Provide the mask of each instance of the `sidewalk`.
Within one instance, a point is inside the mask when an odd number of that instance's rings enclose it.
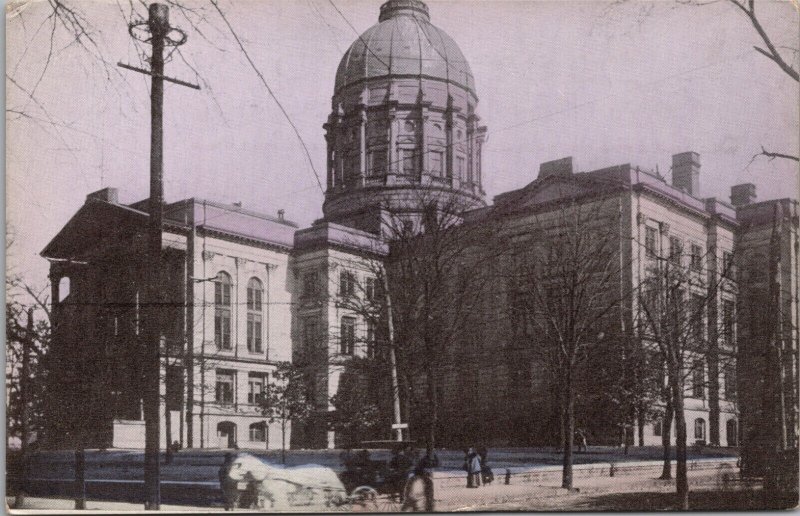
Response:
[[[6,510],[12,514],[62,514],[66,512],[79,514],[85,511],[74,511],[74,500],[61,498],[25,497],[25,502],[22,509],[14,509],[15,498],[9,495],[6,499]],[[122,502],[86,500],[86,511],[101,511],[105,514],[112,512],[144,511],[143,504]],[[196,512],[200,513],[215,512],[224,512],[223,507],[196,507],[181,505],[166,505],[162,504],[160,513],[177,513]]]

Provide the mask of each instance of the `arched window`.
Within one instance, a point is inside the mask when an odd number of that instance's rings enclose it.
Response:
[[[230,275],[224,272],[219,272],[215,281],[215,341],[217,349],[222,350],[228,350],[232,349],[231,342],[231,287],[232,283]]]
[[[727,445],[731,447],[738,446],[738,434],[737,421],[734,419],[729,419],[726,424],[726,429]]]
[[[695,439],[699,441],[705,441],[705,429],[706,427],[705,420],[701,418],[697,418],[695,421],[694,426]]]
[[[247,288],[247,348],[249,352],[257,353],[261,353],[263,349],[262,342],[263,325],[262,322],[262,307],[263,287],[261,281],[254,277],[249,280]]]
[[[267,442],[267,428],[265,422],[259,422],[257,423],[253,423],[249,425],[249,440],[255,442]]]

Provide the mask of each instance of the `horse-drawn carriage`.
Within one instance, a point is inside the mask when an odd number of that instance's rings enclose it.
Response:
[[[339,476],[349,494],[349,503],[360,505],[368,509],[383,512],[396,512],[400,510],[407,482],[418,459],[418,453],[414,450],[412,441],[397,441],[384,440],[361,442],[360,451],[346,450],[341,457],[344,470]]]
[[[331,468],[314,464],[289,467],[271,463],[248,453],[239,453],[224,464],[220,476],[220,480],[227,508],[251,508],[281,511],[324,512],[338,511],[399,512],[408,478],[417,458],[410,442],[384,441],[371,441],[362,443],[362,450],[357,452],[347,451],[341,455],[344,471],[338,474]]]

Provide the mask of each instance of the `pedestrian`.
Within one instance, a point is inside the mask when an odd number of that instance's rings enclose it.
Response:
[[[236,480],[231,479],[229,473],[234,461],[234,457],[233,454],[228,452],[225,455],[223,463],[218,472],[220,487],[223,493],[223,497],[225,502],[225,511],[236,510],[239,500],[240,494],[238,490],[238,484]]]
[[[403,503],[401,510],[403,512],[434,512],[434,489],[431,471],[426,465],[430,463],[425,456],[417,465],[414,470],[413,474],[406,484],[404,492]]]
[[[481,479],[484,485],[485,486],[491,483],[494,479],[493,472],[490,466],[489,466],[487,457],[488,455],[488,450],[484,447],[480,447],[478,450],[478,454],[480,459],[481,471]]]
[[[467,450],[464,463],[464,468],[467,474],[467,488],[476,488],[480,486],[480,475],[481,471],[480,458],[473,448],[470,446]]]
[[[580,428],[576,430],[576,435],[578,447],[578,451],[581,452],[581,451],[586,452],[587,450],[587,439],[584,431]]]

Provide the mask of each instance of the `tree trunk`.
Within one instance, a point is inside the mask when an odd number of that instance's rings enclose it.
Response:
[[[564,423],[564,434],[563,438],[564,442],[563,468],[562,475],[562,488],[573,490],[573,439],[575,423],[574,416],[574,397],[572,390],[571,379],[567,377],[565,392]]]
[[[172,438],[171,417],[171,413],[169,405],[169,400],[165,397],[164,413],[165,415],[165,440],[166,444],[165,455],[165,464],[172,464]],[[167,380],[165,374],[165,385]]]
[[[285,436],[286,418],[284,417],[281,421],[282,440],[281,457],[282,464],[284,464],[285,466],[286,460],[286,451]]]
[[[662,423],[662,435],[663,457],[663,467],[660,479],[668,480],[672,478],[671,471],[671,429],[674,411],[671,396],[667,396],[667,398],[664,417]]]
[[[687,436],[682,386],[673,386],[674,403],[676,426],[676,489],[678,500],[677,510],[689,510],[689,494],[687,472]]]
[[[438,405],[436,397],[436,386],[432,366],[429,362],[426,373],[427,379],[427,392],[429,411],[426,445],[426,451],[431,457],[435,447],[436,429],[438,418]]]
[[[644,444],[644,433],[645,419],[644,415],[645,413],[643,408],[639,407],[636,414],[637,420],[637,428],[638,446],[643,448]]]
[[[85,452],[82,444],[75,452],[75,470],[74,493],[74,506],[75,510],[84,510],[86,506],[85,466]]]

